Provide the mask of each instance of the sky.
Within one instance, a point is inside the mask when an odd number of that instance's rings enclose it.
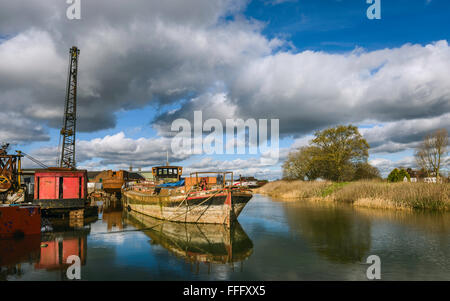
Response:
[[[364,0],[175,0],[159,1],[81,0],[80,19],[69,20],[65,14],[70,4],[60,0],[0,0],[0,142],[9,142],[13,150],[20,149],[50,166],[56,164],[63,114],[68,65],[69,48],[75,44],[81,50],[78,75],[77,142],[76,147],[78,167],[93,170],[140,168],[144,170],[165,163],[167,151],[170,163],[184,166],[186,170],[231,170],[238,174],[270,179],[281,178],[281,164],[289,152],[308,143],[315,131],[340,124],[355,124],[371,146],[369,162],[380,169],[384,176],[395,167],[414,167],[414,149],[425,135],[437,129],[446,128],[450,133],[450,2],[446,0],[381,0],[381,19],[368,19],[366,12],[370,5]],[[267,154],[194,154],[174,152],[170,146],[176,133],[170,128],[178,117],[193,121],[194,111],[202,111],[203,120],[216,119],[225,124],[226,119],[279,119],[279,161],[265,160]]]

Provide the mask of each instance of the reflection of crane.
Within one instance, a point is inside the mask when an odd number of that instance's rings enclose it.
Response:
[[[63,138],[58,167],[63,167],[72,169],[76,168],[75,154],[76,122],[76,111],[77,89],[78,58],[81,50],[74,46],[70,49],[70,55],[68,79],[67,86],[64,117],[63,127],[61,130],[61,134],[60,139]]]

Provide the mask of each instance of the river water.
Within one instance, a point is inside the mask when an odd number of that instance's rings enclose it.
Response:
[[[255,195],[239,217],[239,223],[229,230],[221,226],[165,224],[142,215],[121,210],[120,206],[102,207],[97,220],[86,221],[82,224],[50,221],[52,229],[38,237],[30,237],[20,240],[0,240],[0,280],[66,280],[67,256],[76,255],[81,259],[81,280],[367,280],[366,271],[369,266],[366,262],[368,255],[378,255],[381,261],[381,280],[450,280],[450,213],[412,212],[356,208],[348,206],[336,206],[328,203],[290,202],[277,201],[265,196]]]

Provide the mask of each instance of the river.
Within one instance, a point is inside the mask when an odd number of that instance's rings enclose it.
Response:
[[[120,206],[101,209],[98,219],[78,224],[52,223],[52,230],[38,237],[28,237],[18,241],[0,239],[0,280],[65,280],[68,266],[65,262],[69,255],[77,255],[81,260],[81,280],[367,280],[366,271],[369,266],[366,262],[367,256],[376,255],[381,259],[381,280],[450,280],[450,213],[396,211],[337,206],[328,203],[290,202],[277,201],[265,196],[255,195],[239,217],[239,223],[230,230],[218,225],[202,225],[164,224],[142,215],[121,210]]]

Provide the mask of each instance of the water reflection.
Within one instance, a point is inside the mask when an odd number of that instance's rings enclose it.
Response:
[[[40,253],[41,235],[33,235],[31,236],[27,236],[22,239],[8,239],[0,240],[0,280],[6,280],[8,276],[13,275],[21,276],[23,273],[22,268],[22,264],[27,263],[35,263],[39,261],[40,257]]]
[[[350,207],[338,207],[334,206],[322,208],[308,204],[297,203],[297,204],[285,207],[287,220],[291,229],[299,232],[302,236],[317,253],[331,261],[339,263],[352,263],[361,262],[366,258],[371,246],[371,224],[369,219],[355,214],[354,210]]]
[[[126,226],[124,223],[123,210],[121,202],[112,202],[108,203],[104,203],[100,208],[100,213],[102,217],[102,221],[107,224],[107,232],[116,231],[120,231],[126,228]]]
[[[33,270],[61,271],[61,279],[65,279],[65,271],[69,265],[66,263],[69,256],[74,255],[79,256],[82,265],[86,265],[87,247],[87,238],[90,232],[89,225],[97,220],[97,217],[82,220],[58,219],[47,219],[42,222],[46,225],[45,231],[40,235],[27,236],[20,239],[16,239],[0,240],[0,280],[6,280],[10,275],[20,279],[25,273],[24,264],[31,265]]]
[[[126,222],[138,229],[152,228],[143,232],[151,238],[151,243],[160,245],[175,255],[184,259],[189,262],[198,263],[198,262],[223,264],[227,263],[242,262],[252,254],[253,250],[253,243],[244,231],[239,223],[234,223],[232,227],[228,228],[223,225],[205,224],[188,224],[168,222],[163,223],[159,220],[133,211],[126,213]]]
[[[99,217],[85,220],[45,220],[45,233],[34,237],[30,236],[20,240],[0,240],[0,280],[66,280],[66,263],[68,255],[79,255],[82,265],[82,280],[367,280],[365,260],[368,255],[377,254],[382,260],[382,280],[450,280],[450,213],[416,212],[368,209],[340,206],[333,204],[300,202],[277,202],[267,197],[256,195],[243,211],[234,227],[228,229],[220,225],[205,225],[165,223],[138,213],[123,211],[120,202],[99,202]]]
[[[89,228],[85,229],[81,229],[71,232],[59,232],[47,233],[42,236],[40,259],[35,265],[35,269],[58,270],[66,270],[69,265],[67,262],[67,258],[72,255],[76,255],[80,258],[82,266],[86,264],[87,250],[87,237],[90,232]]]

